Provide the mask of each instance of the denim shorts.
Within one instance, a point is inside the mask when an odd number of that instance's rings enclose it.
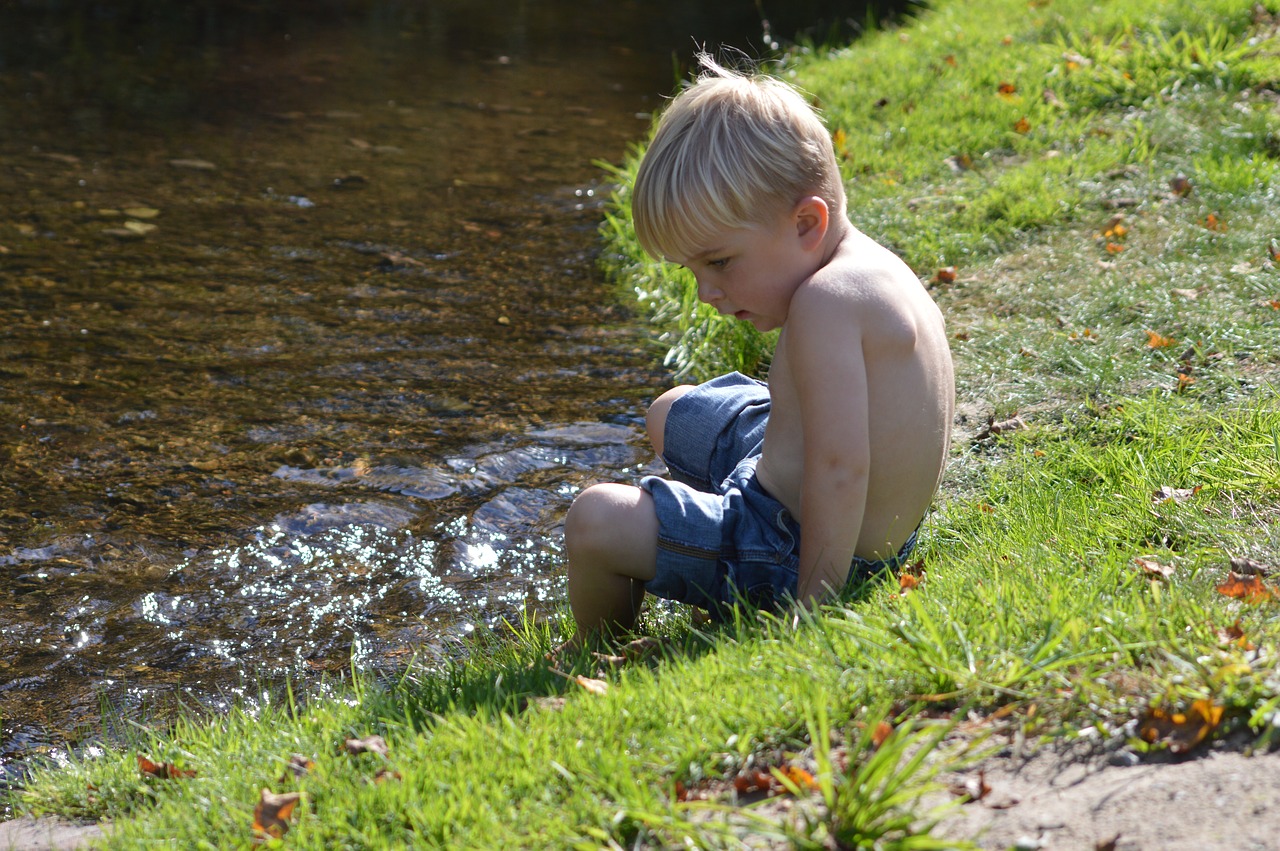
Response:
[[[719,615],[739,602],[766,609],[775,608],[797,594],[800,530],[798,522],[784,506],[764,490],[756,476],[770,405],[767,384],[735,372],[706,382],[677,399],[668,412],[664,434],[664,458],[671,477],[646,476],[639,485],[653,497],[659,525],[656,575],[644,588],[657,596],[692,604]],[[874,562],[854,556],[849,576],[852,585],[876,573],[901,566],[916,543],[915,533],[892,559]]]

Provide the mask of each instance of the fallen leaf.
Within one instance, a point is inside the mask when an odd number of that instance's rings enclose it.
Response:
[[[1195,289],[1178,288],[1170,290],[1171,295],[1177,296],[1189,300],[1196,300],[1201,293],[1201,290]]]
[[[957,268],[954,266],[947,266],[938,269],[935,273],[933,280],[937,283],[946,284],[950,284],[955,282],[957,278]]]
[[[143,755],[137,755],[137,764],[143,775],[163,779],[179,779],[197,776],[197,771],[179,768],[171,763],[155,763]]]
[[[1017,88],[1015,84],[1003,80],[998,87],[998,93],[1007,96],[1016,94]]]
[[[374,775],[374,784],[390,781],[402,781],[402,775],[399,771],[393,770],[386,767],[382,767]]]
[[[894,730],[893,726],[886,720],[881,720],[877,725],[871,736],[871,742],[873,749],[878,749],[892,734]]]
[[[1117,851],[1119,840],[1122,834],[1117,834],[1108,840],[1100,840],[1096,841],[1094,851]]]
[[[573,678],[576,683],[589,693],[602,696],[608,694],[609,685],[607,681],[591,678],[580,674]]]
[[[387,758],[389,751],[384,738],[378,735],[370,735],[363,738],[347,738],[342,747],[348,754],[355,755],[366,753],[372,753]]]
[[[917,577],[907,573],[899,574],[900,590],[905,591],[909,591],[918,587],[921,580]]]
[[[1185,503],[1201,491],[1202,486],[1197,485],[1191,488],[1175,488],[1167,486],[1163,486],[1153,493],[1152,500],[1155,503],[1165,503],[1170,502],[1181,503]]]
[[[775,777],[770,772],[753,768],[751,769],[744,769],[733,779],[733,787],[738,794],[748,794],[754,792],[770,792],[776,781]]]
[[[1191,181],[1183,175],[1179,175],[1170,179],[1169,184],[1171,191],[1178,197],[1185,197],[1191,194],[1193,187]]]
[[[1176,392],[1181,393],[1185,392],[1192,385],[1198,380],[1195,377],[1187,372],[1179,371]]]
[[[1254,575],[1263,577],[1268,576],[1275,572],[1275,568],[1245,557],[1234,557],[1230,559],[1231,570],[1240,575]]]
[[[1221,232],[1227,229],[1225,223],[1214,213],[1209,213],[1202,222],[1203,226],[1208,230],[1216,232]]]
[[[288,822],[291,813],[301,798],[301,793],[297,792],[275,794],[266,788],[262,788],[260,799],[254,810],[253,831],[261,836],[279,839],[288,831],[290,826]]]
[[[948,788],[953,796],[966,798],[966,803],[980,801],[990,793],[992,787],[985,781],[985,771],[979,770],[977,777],[970,776],[959,779]]]
[[[1260,577],[1256,575],[1245,576],[1234,572],[1229,572],[1227,578],[1221,583],[1216,586],[1216,591],[1224,596],[1240,599],[1248,603],[1260,603],[1275,600],[1277,595],[1274,589],[1264,583]]]
[[[290,758],[285,771],[281,776],[280,781],[282,783],[286,781],[291,773],[295,779],[305,776],[315,765],[311,759],[302,754],[294,753]]]
[[[1166,744],[1170,752],[1176,754],[1187,753],[1205,740],[1213,730],[1220,725],[1225,708],[1207,699],[1200,699],[1193,702],[1187,712],[1168,712],[1160,707],[1150,707],[1139,727],[1139,734],[1142,739],[1153,744],[1162,742]]]
[[[805,769],[792,765],[783,766],[779,771],[783,777],[799,790],[807,792],[816,789],[818,785],[813,775]]]
[[[1015,413],[1011,418],[996,422],[993,417],[989,417],[986,428],[974,437],[974,441],[981,441],[1004,433],[1029,429],[1029,425],[1021,416]]]
[[[1025,135],[1031,131],[1031,124],[1027,118],[1024,116],[1018,119],[1013,128],[1015,132],[1021,135]]]
[[[1154,331],[1146,329],[1147,339],[1146,347],[1154,349],[1157,348],[1166,348],[1176,345],[1177,341],[1175,338],[1164,336]]]
[[[1219,642],[1223,644],[1235,645],[1246,651],[1253,651],[1257,646],[1248,640],[1238,618],[1231,626],[1223,628],[1219,628],[1216,632]]]
[[[1273,239],[1269,242],[1268,249],[1268,253],[1272,261],[1275,262],[1280,263],[1280,241]]]
[[[1134,566],[1138,569],[1145,575],[1164,580],[1168,580],[1173,576],[1174,568],[1172,565],[1164,565],[1153,559],[1144,557],[1135,557],[1133,561]]]
[[[1042,93],[1042,98],[1045,104],[1056,109],[1064,109],[1065,105],[1052,89],[1045,89]]]

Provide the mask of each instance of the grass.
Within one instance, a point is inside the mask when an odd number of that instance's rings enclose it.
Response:
[[[679,618],[648,617],[644,628],[670,639],[661,655],[605,674],[602,695],[539,664],[562,624],[532,623],[480,638],[472,656],[438,672],[410,665],[399,681],[336,686],[326,695],[138,730],[127,746],[38,773],[14,801],[24,810],[118,820],[107,846],[248,847],[260,790],[303,792],[281,845],[302,848],[463,847],[959,847],[936,837],[929,796],[940,771],[976,758],[984,736],[1053,740],[1087,734],[1145,751],[1165,746],[1142,732],[1152,707],[1183,708],[1204,699],[1223,712],[1208,737],[1245,730],[1258,748],[1270,747],[1280,708],[1280,623],[1275,597],[1246,600],[1219,592],[1233,556],[1280,567],[1280,258],[1276,257],[1280,109],[1275,0],[1259,15],[1251,2],[1001,2],[942,2],[902,29],[873,33],[846,50],[796,49],[775,69],[814,93],[845,152],[854,223],[902,254],[933,290],[953,333],[960,413],[951,465],[922,542],[923,575],[878,581],[815,616],[749,614],[709,632]],[[652,316],[673,370],[693,378],[728,367],[762,372],[772,342],[700,312],[680,271],[647,261],[632,240],[625,202],[634,161],[617,169],[621,189],[605,226],[609,265]],[[199,772],[177,781],[142,776],[137,754]],[[344,753],[345,739],[381,734],[388,755]],[[740,785],[752,776],[795,799],[790,810]],[[988,422],[1017,414],[1029,427],[983,437]],[[294,752],[314,762],[302,778],[285,770]],[[584,656],[568,674],[596,675],[597,662]]]

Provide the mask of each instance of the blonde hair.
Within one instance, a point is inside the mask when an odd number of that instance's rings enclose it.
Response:
[[[777,78],[761,74],[746,75],[720,67],[709,55],[698,56],[703,69],[696,82],[674,98],[659,120],[658,127],[636,174],[632,203],[637,239],[653,257],[674,259],[694,255],[720,229],[765,224],[808,195],[817,195],[827,202],[833,216],[845,214],[845,192],[828,129],[797,89]]]

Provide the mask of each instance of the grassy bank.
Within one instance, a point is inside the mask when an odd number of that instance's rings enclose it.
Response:
[[[540,661],[562,625],[530,624],[484,639],[472,658],[441,674],[410,668],[397,683],[373,683],[298,707],[287,701],[139,734],[132,747],[38,775],[17,803],[32,811],[117,820],[110,846],[249,847],[261,791],[300,796],[285,818],[258,811],[258,824],[295,848],[736,846],[744,835],[797,847],[929,847],[930,814],[919,800],[932,769],[962,763],[986,736],[1058,739],[1088,734],[1119,748],[1187,750],[1236,730],[1267,746],[1280,715],[1276,579],[1228,572],[1232,557],[1280,570],[1280,248],[1280,106],[1279,2],[1164,2],[1037,2],[943,3],[910,24],[833,53],[799,51],[778,68],[819,100],[845,157],[854,223],[900,252],[930,286],[949,320],[959,385],[960,420],[945,488],[925,528],[921,567],[868,588],[815,617],[754,617],[713,630],[680,622],[647,623],[670,642],[630,665],[585,657],[562,677]],[[763,369],[770,343],[694,310],[678,271],[646,262],[628,235],[625,167],[609,225],[609,262],[663,329],[675,369],[696,376],[727,366]],[[138,755],[172,767],[146,775]],[[759,803],[761,785],[785,793]]]

